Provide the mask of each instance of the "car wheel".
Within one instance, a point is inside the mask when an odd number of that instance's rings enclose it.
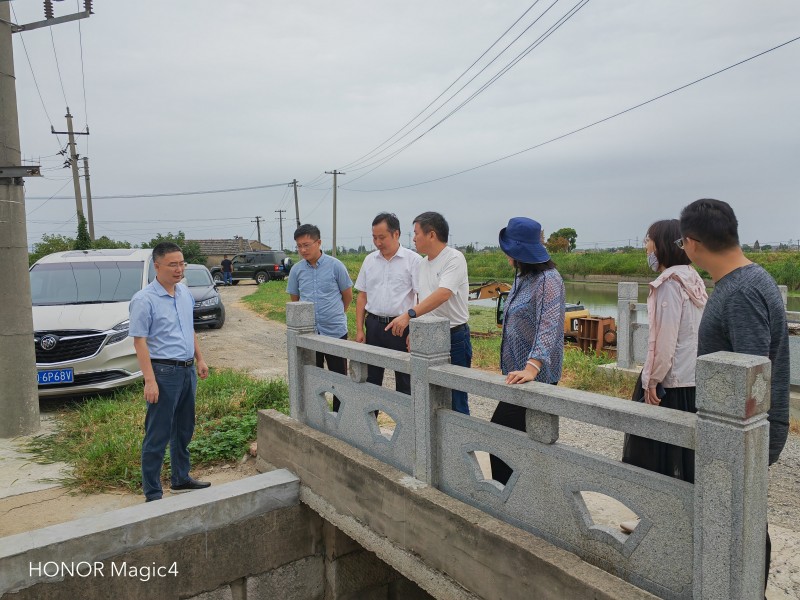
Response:
[[[255,274],[255,279],[258,284],[262,284],[268,282],[270,278],[268,274],[264,271],[260,271]]]
[[[215,272],[212,277],[215,284],[223,284],[224,282],[224,277],[222,273],[220,272]]]
[[[240,280],[232,280],[232,285],[238,285],[240,281]]]

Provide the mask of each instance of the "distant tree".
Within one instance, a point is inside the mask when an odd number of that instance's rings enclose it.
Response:
[[[568,239],[563,237],[559,237],[555,236],[556,235],[552,233],[545,245],[550,253],[565,253],[569,252],[570,245]]]
[[[85,217],[79,213],[78,218],[77,237],[74,244],[74,250],[88,250],[92,248],[92,242],[89,234]]]
[[[748,244],[743,244],[742,246],[742,250],[745,252],[752,252],[753,250],[753,248]]]
[[[186,241],[184,232],[178,230],[177,234],[169,232],[165,235],[159,233],[148,242],[142,244],[142,248],[153,248],[159,243],[168,241],[174,243],[180,247],[183,253],[185,262],[196,264],[205,264],[209,258],[202,253],[198,243],[193,241],[189,242]]]
[[[772,245],[766,244],[761,246],[761,250],[766,251],[772,251]]]
[[[29,264],[31,265],[41,258],[52,253],[66,251],[74,249],[75,243],[75,239],[58,234],[43,234],[41,242],[33,244],[33,251],[29,255]]]
[[[475,246],[471,243],[464,248],[464,253],[467,254],[472,254],[476,252]]]
[[[130,242],[124,241],[118,241],[111,239],[106,236],[102,236],[93,241],[93,248],[98,249],[117,249],[121,248],[126,249],[132,248]]]
[[[568,251],[573,251],[576,247],[577,233],[575,229],[571,228],[562,228],[550,234],[548,241],[558,238],[565,238],[568,242]]]

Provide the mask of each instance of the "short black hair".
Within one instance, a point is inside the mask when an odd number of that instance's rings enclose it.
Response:
[[[153,248],[152,255],[154,261],[158,260],[162,258],[167,254],[175,252],[182,252],[182,248],[173,242],[169,241],[165,241],[159,243]]]
[[[394,213],[382,212],[375,217],[372,222],[372,226],[376,226],[385,221],[389,233],[400,232],[400,221]]]
[[[675,243],[681,236],[680,222],[676,219],[655,221],[647,230],[647,236],[654,244],[656,256],[660,265],[666,268],[678,265],[689,265],[691,261],[683,249],[679,248]]]
[[[425,212],[417,216],[412,223],[418,223],[422,231],[426,234],[433,230],[440,242],[448,243],[449,237],[449,226],[444,217],[439,212]]]
[[[680,215],[680,228],[681,236],[690,238],[700,242],[713,253],[739,246],[738,222],[732,208],[725,202],[714,199],[699,199],[684,207]]]
[[[301,237],[308,236],[313,240],[319,240],[321,236],[319,228],[317,226],[309,224],[303,224],[295,230],[293,239],[296,240]]]

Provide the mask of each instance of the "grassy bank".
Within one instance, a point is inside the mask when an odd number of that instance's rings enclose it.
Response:
[[[648,267],[643,248],[625,252],[559,253],[552,256],[561,274],[567,279],[577,276],[606,275],[652,278],[652,272]],[[745,254],[749,259],[763,266],[780,285],[787,285],[789,290],[800,291],[800,252],[758,252]],[[465,254],[467,262],[470,281],[482,281],[491,280],[512,281],[513,271],[502,251]],[[354,282],[366,254],[346,254],[338,257],[346,266]],[[708,278],[708,274],[700,270],[701,276]]]
[[[37,438],[31,446],[39,460],[65,462],[73,466],[73,473],[66,483],[87,492],[119,488],[137,492],[141,490],[141,466],[140,457],[146,408],[141,385],[126,388],[112,395],[86,398],[63,409],[58,420],[58,429],[54,435]],[[284,380],[261,381],[236,371],[212,369],[209,379],[198,381],[196,404],[196,429],[190,448],[194,467],[241,459],[256,436],[256,410],[272,408],[288,414],[288,389]],[[164,481],[169,479],[169,451],[162,474]]]

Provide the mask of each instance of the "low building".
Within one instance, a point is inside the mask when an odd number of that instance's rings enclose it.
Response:
[[[270,246],[256,240],[249,240],[236,236],[232,239],[205,239],[187,240],[187,242],[194,242],[198,244],[202,253],[207,256],[206,266],[210,268],[213,266],[219,266],[225,255],[232,259],[237,254],[250,251],[271,250]]]

